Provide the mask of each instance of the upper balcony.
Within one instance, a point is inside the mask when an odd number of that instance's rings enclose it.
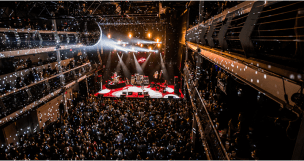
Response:
[[[303,65],[304,61],[303,57],[304,51],[301,47],[304,41],[303,37],[304,27],[303,25],[304,11],[302,7],[304,3],[303,1],[293,2],[282,2],[272,1],[268,2],[256,1],[257,2],[247,1],[236,6],[226,10],[219,14],[187,30],[186,36],[186,41],[204,46],[205,47],[221,53],[230,57],[234,57],[247,63],[263,69],[268,70],[281,76],[296,81],[301,81],[303,78]]]
[[[39,53],[48,52],[59,50],[76,49],[84,46],[81,41],[80,33],[76,32],[55,31],[45,30],[34,30],[18,29],[0,28],[0,58],[4,58],[16,56],[20,56]],[[57,42],[59,46],[60,44],[60,48],[56,47]]]

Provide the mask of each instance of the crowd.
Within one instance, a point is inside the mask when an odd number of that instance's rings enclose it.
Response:
[[[31,69],[28,74],[23,77],[17,77],[16,79],[15,86],[10,83],[6,83],[2,89],[0,86],[0,94],[2,95],[21,88],[51,77],[53,78],[48,80],[41,83],[36,84],[27,88],[16,92],[1,98],[0,103],[0,119],[10,114],[15,111],[24,107],[31,103],[40,99],[60,88],[61,88],[59,73],[57,67],[51,68],[50,64],[46,69],[38,71],[34,68]],[[65,84],[67,84],[79,77],[86,72],[88,72],[90,67],[85,65],[85,68],[79,68],[74,71],[68,72],[64,74],[64,80]],[[72,69],[76,66],[82,65],[82,64],[87,62],[87,59],[80,59],[75,62],[71,61],[67,66],[62,66],[62,72]],[[52,76],[58,75],[55,77]]]
[[[11,91],[15,88],[20,88],[24,86],[29,85],[31,84],[50,77],[55,75],[59,73],[58,68],[58,66],[57,66],[53,68],[49,64],[46,68],[39,71],[38,72],[36,68],[32,68],[32,66],[30,66],[29,71],[30,72],[23,77],[17,77],[15,87],[10,84],[12,83],[9,83],[5,84],[4,88],[0,88],[0,94],[6,93]],[[83,65],[83,64],[88,62],[88,60],[86,59],[80,59],[75,62],[72,60],[65,66],[61,66],[63,72],[75,68],[73,67],[78,66]],[[27,62],[31,62],[29,58]],[[77,73],[79,73],[79,70],[77,70]],[[29,63],[27,64],[31,64],[33,63]]]
[[[257,152],[259,151],[256,143],[253,139],[252,126],[251,127],[248,121],[249,117],[243,108],[238,107],[246,104],[241,104],[242,100],[238,100],[237,91],[233,91],[236,90],[225,87],[227,95],[221,89],[217,87],[217,81],[220,80],[223,84],[227,84],[230,77],[220,70],[215,66],[209,65],[202,66],[202,69],[198,72],[199,68],[194,68],[194,65],[190,63],[187,63],[190,70],[188,71],[189,77],[194,83],[198,89],[198,93],[203,100],[206,106],[206,110],[201,106],[197,107],[200,112],[198,116],[201,116],[202,121],[206,122],[210,121],[206,114],[208,113],[215,127],[215,130],[218,134],[220,138],[211,138],[223,143],[226,152],[230,160],[239,159],[257,159],[261,156]],[[209,123],[207,123],[202,126],[206,129]],[[247,104],[246,109],[247,111],[249,108]],[[235,87],[239,87],[236,84]],[[195,73],[200,73],[198,74],[193,74]],[[210,145],[211,147],[214,145]]]
[[[7,146],[1,148],[1,158],[6,159],[89,159],[163,159],[206,159],[203,153],[203,149],[193,149],[191,142],[190,136],[192,128],[192,114],[185,100],[178,99],[168,100],[164,99],[144,100],[109,99],[90,97],[85,101],[73,102],[66,114],[54,123],[49,125],[45,128],[31,136],[23,135],[20,139],[19,144]]]
[[[298,135],[294,124],[296,117],[295,113],[290,111],[285,108],[281,108],[279,104],[268,98],[263,94],[250,87],[212,63],[204,60],[204,64],[198,64],[187,62],[187,68],[190,70],[185,70],[190,80],[192,80],[198,90],[194,98],[200,101],[199,96],[202,98],[206,109],[201,105],[197,104],[197,109],[200,111],[198,115],[204,123],[202,125],[204,129],[208,128],[209,122],[213,122],[215,129],[211,130],[218,133],[219,138],[211,136],[209,141],[213,142],[217,142],[221,141],[230,160],[238,159],[245,160],[252,159],[256,160],[261,159],[290,159],[294,145],[295,137]],[[217,149],[217,144],[210,144],[210,148],[214,145],[214,151],[222,151]],[[210,121],[207,116],[207,112],[211,119]]]

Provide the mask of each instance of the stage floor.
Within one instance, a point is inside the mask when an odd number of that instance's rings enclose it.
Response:
[[[120,95],[124,92],[133,92],[132,96],[127,94],[126,98],[144,98],[144,96],[142,95],[138,95],[138,92],[148,92],[151,99],[152,98],[168,98],[169,96],[173,96],[173,98],[183,98],[183,97],[182,93],[179,97],[178,95],[174,93],[174,85],[168,85],[168,86],[165,93],[161,92],[156,90],[155,87],[151,88],[150,89],[150,85],[144,86],[144,90],[141,89],[141,86],[136,86],[128,85],[124,87],[115,89],[107,89],[104,84],[103,86],[103,90],[100,91],[96,94],[103,94],[103,97],[120,97]],[[181,91],[180,92],[181,94]]]

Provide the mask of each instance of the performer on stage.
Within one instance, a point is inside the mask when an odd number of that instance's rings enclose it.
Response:
[[[166,81],[165,79],[164,85],[167,89],[168,86],[167,79]]]
[[[158,77],[158,71],[155,71],[154,76],[154,83],[157,83]]]
[[[167,89],[167,88],[168,87],[167,80],[165,80],[163,85],[160,85],[161,87],[162,92],[165,93]]]

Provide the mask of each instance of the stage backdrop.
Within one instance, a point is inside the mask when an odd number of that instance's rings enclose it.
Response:
[[[163,62],[163,65],[160,57],[164,58],[164,55],[159,53],[150,53],[146,52],[134,53],[135,57],[134,59],[133,53],[125,53],[118,51],[108,51],[103,53],[105,53],[102,58],[103,62],[103,82],[104,82],[110,79],[114,72],[116,72],[123,77],[127,77],[129,80],[133,74],[136,73],[140,73],[149,77],[150,82],[153,78],[153,75],[155,71],[161,72],[160,71],[160,70],[165,68],[167,72],[166,76],[165,77],[169,83],[169,84],[173,84],[174,82],[173,80],[175,75],[179,73],[178,70],[178,65],[177,63],[173,61],[167,62]],[[119,62],[119,57],[123,60],[123,64]],[[139,61],[142,60],[145,59],[145,61]]]

